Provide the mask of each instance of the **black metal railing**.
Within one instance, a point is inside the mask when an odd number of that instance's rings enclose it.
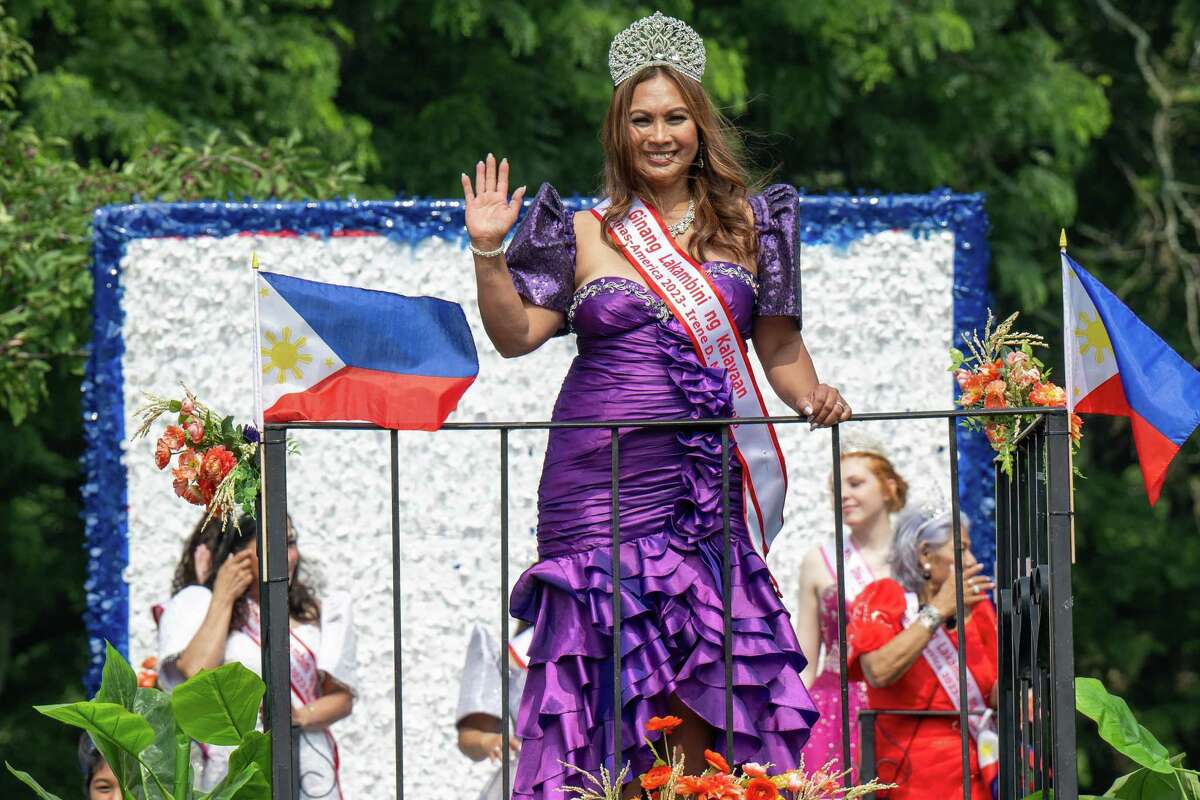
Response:
[[[1057,800],[1076,800],[1073,665],[1071,650],[1070,558],[1070,455],[1066,414],[1060,409],[1027,408],[967,412],[962,410],[859,414],[849,423],[943,419],[946,423],[956,573],[962,574],[958,473],[958,437],[963,417],[1037,414],[1037,421],[1021,436],[1013,481],[999,475],[997,515],[1001,770],[1001,800],[1017,800],[1035,788],[1054,788]],[[449,423],[441,431],[490,431],[498,433],[500,453],[500,652],[502,753],[510,753],[511,710],[507,669],[510,634],[508,599],[509,491],[508,456],[511,431],[577,428],[607,429],[610,433],[613,651],[613,772],[623,751],[621,661],[619,430],[648,428],[720,430],[722,457],[722,521],[726,754],[733,754],[731,542],[729,492],[731,426],[804,423],[804,419],[792,416],[745,419],[619,420],[548,422]],[[381,430],[367,423],[289,423],[264,426],[264,499],[259,544],[262,564],[263,672],[268,688],[264,720],[272,735],[272,779],[275,800],[290,800],[297,795],[298,774],[291,757],[296,735],[290,724],[286,533],[286,434],[289,429]],[[390,431],[396,758],[396,799],[404,798],[403,701],[401,676],[402,618],[400,605],[399,450],[397,431]],[[841,709],[848,709],[844,540],[841,506],[841,426],[831,427]],[[956,596],[960,695],[957,713],[962,744],[963,798],[971,798],[963,598],[961,582]],[[851,718],[841,713],[842,763],[851,764]],[[509,757],[501,758],[502,797],[510,797],[511,779]],[[1018,713],[1025,688],[1032,692],[1032,713]]]

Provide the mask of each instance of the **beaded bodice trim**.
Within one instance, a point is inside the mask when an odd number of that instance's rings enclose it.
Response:
[[[602,294],[622,293],[640,300],[652,310],[660,323],[668,322],[672,317],[669,307],[649,289],[636,281],[621,277],[606,277],[589,282],[575,292],[567,312],[567,324],[573,327],[576,311],[584,301]],[[717,262],[710,262],[704,266],[709,275],[719,275],[737,280],[748,286],[757,297],[759,289],[758,280],[741,267]]]

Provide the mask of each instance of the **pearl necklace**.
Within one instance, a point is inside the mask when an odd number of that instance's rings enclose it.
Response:
[[[676,224],[668,225],[668,229],[673,237],[678,237],[685,233],[689,228],[694,220],[695,204],[694,199],[689,199],[688,205],[684,215]]]

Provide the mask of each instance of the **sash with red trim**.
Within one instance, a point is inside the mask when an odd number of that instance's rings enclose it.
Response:
[[[865,558],[854,543],[851,537],[847,536],[844,540],[843,547],[843,558],[845,574],[845,595],[848,600],[856,598],[867,586],[876,579]],[[836,551],[832,542],[826,542],[821,546],[819,551],[831,576],[836,580],[837,576],[836,567]]]
[[[971,671],[966,669],[967,711],[981,712],[967,716],[970,733],[976,744],[978,763],[985,782],[990,784],[998,775],[999,740],[996,720],[994,714],[985,701],[979,686]],[[939,626],[921,654],[933,671],[944,692],[948,695],[955,709],[959,709],[959,694],[958,652],[943,626]],[[915,593],[906,591],[906,608],[903,625],[908,626],[916,619],[919,608],[919,601]]]
[[[699,358],[706,367],[726,370],[736,417],[769,416],[748,358],[746,347],[729,310],[707,273],[676,242],[655,210],[640,199],[635,197],[627,216],[608,225],[609,234],[626,259],[666,305],[688,335]],[[771,544],[782,528],[784,502],[787,486],[786,467],[772,424],[734,425],[730,429],[736,444],[735,453],[742,465],[745,519],[753,548],[765,559]],[[607,198],[592,210],[603,225],[603,213],[610,203]]]

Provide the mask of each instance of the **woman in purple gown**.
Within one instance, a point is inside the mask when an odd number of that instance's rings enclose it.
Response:
[[[615,39],[609,62],[616,86],[602,134],[609,219],[620,219],[637,197],[659,212],[676,243],[706,270],[744,340],[751,338],[771,389],[814,425],[831,425],[849,418],[851,411],[836,389],[820,383],[800,333],[797,192],[780,184],[753,195],[737,154],[735,133],[700,88],[704,46],[689,26],[658,14],[636,23]],[[525,187],[508,196],[508,164],[489,155],[462,179],[482,320],[493,345],[508,358],[531,352],[557,333],[575,332],[579,349],[558,394],[553,420],[732,417],[734,403],[725,370],[704,366],[680,323],[607,238],[601,221],[590,212],[570,213],[550,185],[542,185],[506,253],[502,243],[517,219]],[[643,740],[650,717],[673,714],[685,721],[672,738],[693,771],[702,770],[704,748],[723,749],[725,719],[721,570],[721,439],[717,429],[668,430],[630,428],[619,434],[622,639],[622,763],[631,762],[634,776],[651,766]],[[514,798],[548,800],[583,780],[560,762],[592,772],[613,763],[610,438],[608,429],[556,429],[550,434],[539,493],[538,562],[521,576],[512,594],[512,614],[534,624],[527,681],[516,723],[523,746],[514,781]],[[818,715],[799,676],[807,663],[765,563],[752,548],[743,519],[742,465],[731,457],[734,749],[730,760],[768,762],[792,769]]]

